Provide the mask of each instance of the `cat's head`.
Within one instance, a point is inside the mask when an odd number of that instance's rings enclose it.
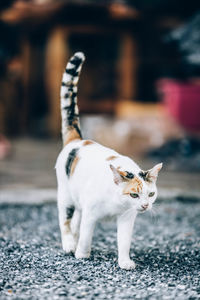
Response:
[[[126,171],[122,171],[120,167],[116,168],[112,165],[109,165],[113,173],[113,178],[115,183],[118,187],[122,196],[122,200],[124,201],[139,212],[143,212],[152,208],[152,205],[155,201],[157,197],[157,190],[156,183],[158,174],[162,167],[162,163],[155,165],[152,169],[145,171],[141,170],[136,174]]]

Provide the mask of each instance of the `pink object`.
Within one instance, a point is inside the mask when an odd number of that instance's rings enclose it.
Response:
[[[1,134],[0,135],[0,160],[4,159],[10,155],[11,151],[11,145],[9,141]]]
[[[161,98],[169,113],[186,129],[194,131],[200,131],[200,85],[193,84],[191,83],[187,83],[169,79],[160,79],[157,86],[160,94],[161,92]]]

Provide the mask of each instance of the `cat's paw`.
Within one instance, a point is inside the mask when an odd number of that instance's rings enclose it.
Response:
[[[127,270],[135,269],[136,266],[134,261],[133,261],[129,259],[130,260],[120,260],[119,263],[120,268]]]
[[[73,237],[72,235],[67,235],[65,236],[64,236],[62,240],[62,244],[63,250],[67,253],[72,253],[70,252],[74,253],[76,250],[76,242]]]
[[[75,257],[78,259],[89,258],[90,254],[90,252],[87,252],[85,253],[77,249],[75,253]]]

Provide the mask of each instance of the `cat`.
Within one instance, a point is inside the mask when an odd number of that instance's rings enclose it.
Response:
[[[156,182],[158,173],[162,167],[162,163],[156,165],[151,169],[147,171],[143,171],[133,160],[95,142],[91,140],[84,140],[82,137],[79,120],[79,112],[77,104],[77,85],[80,73],[85,57],[82,52],[78,52],[73,55],[67,65],[62,79],[61,94],[62,136],[64,147],[57,159],[56,166],[56,171],[58,187],[57,195],[59,220],[63,250],[67,253],[74,252],[77,259],[88,258],[90,255],[93,232],[97,221],[107,217],[116,217],[117,223],[118,263],[120,268],[129,270],[135,268],[135,263],[131,260],[129,255],[132,233],[135,220],[137,214],[151,209],[154,202],[157,196]]]

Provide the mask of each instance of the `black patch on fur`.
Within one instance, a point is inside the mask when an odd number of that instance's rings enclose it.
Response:
[[[75,118],[79,116],[80,115],[75,114],[75,108],[76,104],[74,100],[73,102],[73,98],[72,100],[68,110],[67,119],[68,123],[70,126],[73,125],[74,121]]]
[[[71,97],[72,96],[68,93],[65,93],[64,98],[67,99]]]
[[[70,104],[69,106],[65,106],[61,109],[65,110],[68,110],[70,108]]]
[[[134,174],[130,172],[126,171],[127,175],[125,177],[129,179],[133,179],[134,178]]]
[[[78,133],[80,137],[81,139],[82,137],[82,135],[80,130],[77,124],[73,124],[73,126],[76,130]]]
[[[148,176],[148,171],[140,171],[138,175],[145,181],[148,181],[147,174]]]
[[[79,76],[77,75],[79,74],[76,70],[76,68],[74,68],[70,69],[66,68],[66,73],[72,76],[73,77]]]
[[[67,106],[66,105],[63,109],[67,110],[67,124],[70,126],[74,126],[75,120],[78,120],[79,114],[75,114],[75,109],[76,103],[75,99],[77,94],[74,92],[73,91],[71,95],[67,94],[69,93],[65,94],[65,98],[67,98],[71,99],[71,104]]]
[[[73,91],[74,85],[72,81],[73,80],[70,80],[66,82],[65,84],[66,88],[67,86],[69,91]]]
[[[75,128],[78,133],[81,139],[82,137],[82,135],[80,130],[77,124],[78,124],[78,122],[79,114],[76,114],[75,111],[76,102],[75,99],[77,95],[75,92],[72,92],[71,96],[70,94],[70,97],[69,94],[66,94],[65,97],[67,96],[68,98],[68,95],[70,99],[71,99],[71,104],[62,108],[65,110],[67,110],[67,125],[72,126]],[[71,90],[73,91],[73,89]]]
[[[71,58],[70,63],[76,66],[74,67],[77,69],[80,65],[82,62],[82,58],[79,57],[75,55],[75,56]]]
[[[69,206],[71,207],[67,207],[66,210],[66,217],[67,219],[71,219],[74,213],[75,209],[75,207],[73,206]]]
[[[73,162],[76,157],[79,150],[79,148],[75,148],[71,150],[68,156],[68,157],[65,168],[67,176],[70,177],[71,167]]]
[[[70,114],[67,116],[68,122],[68,123],[70,126],[74,126],[75,128],[74,124],[74,120],[78,118],[80,116],[77,114]]]
[[[77,95],[77,93],[72,91],[72,93],[66,93],[64,96],[64,98],[68,99],[69,98],[73,100],[74,100]]]

